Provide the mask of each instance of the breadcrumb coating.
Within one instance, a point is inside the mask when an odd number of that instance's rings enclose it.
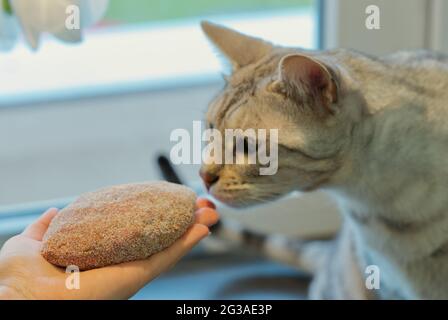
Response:
[[[196,194],[190,189],[181,185],[164,182],[148,182],[113,186],[81,195],[76,201],[60,211],[58,215],[53,219],[43,239],[43,246],[40,252],[46,260],[55,265],[63,267],[70,265],[77,265],[81,271],[136,260],[144,259],[168,247],[184,234],[194,221],[194,217]]]

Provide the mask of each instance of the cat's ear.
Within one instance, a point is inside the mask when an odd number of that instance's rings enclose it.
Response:
[[[290,93],[292,97],[307,100],[310,96],[319,107],[323,107],[322,111],[332,113],[334,112],[332,106],[337,103],[338,97],[338,85],[329,68],[317,60],[308,56],[300,54],[291,54],[282,58],[279,64],[279,81],[278,85],[284,93]]]
[[[202,29],[206,35],[218,48],[226,57],[231,62],[234,69],[237,69],[257,61],[267,54],[272,50],[272,45],[269,43],[257,38],[251,37],[225,27],[202,20],[201,25]]]

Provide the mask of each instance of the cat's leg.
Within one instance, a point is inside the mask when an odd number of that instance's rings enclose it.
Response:
[[[348,227],[345,223],[337,238],[329,240],[304,241],[294,240],[281,235],[262,234],[245,229],[239,224],[223,219],[212,231],[213,236],[235,247],[253,251],[269,259],[290,265],[301,271],[305,271],[314,276],[309,292],[310,299],[376,299],[365,287],[365,277],[358,259],[354,241]]]
[[[213,227],[212,234],[215,239],[222,240],[232,246],[247,250],[251,250],[269,259],[286,264],[305,272],[312,274],[317,270],[328,253],[331,246],[331,240],[319,240],[307,241],[296,239],[292,239],[283,235],[277,234],[264,234],[245,229],[240,225],[227,220],[222,220],[219,224]]]
[[[332,299],[355,300],[376,299],[377,297],[370,291],[366,287],[364,274],[361,269],[357,256],[355,245],[346,227],[342,229],[338,238],[334,240],[333,245],[320,266],[316,271],[313,281],[310,286],[309,293],[310,299]]]
[[[315,274],[309,289],[309,298],[315,300],[363,300],[375,298],[367,294],[366,289],[361,286],[360,278],[356,279],[357,273],[351,275],[350,273],[344,264],[339,261],[330,262],[318,270]]]
[[[291,266],[307,273],[314,275],[324,262],[332,247],[333,240],[314,240],[306,241],[295,239],[291,239],[282,235],[269,235],[265,240],[263,247],[263,254],[271,259]]]

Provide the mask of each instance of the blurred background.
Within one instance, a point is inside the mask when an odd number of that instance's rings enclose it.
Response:
[[[47,35],[43,37],[39,51],[33,52],[21,42],[9,52],[0,52],[0,239],[5,239],[18,232],[48,206],[63,206],[77,195],[106,185],[160,179],[160,172],[155,159],[160,154],[168,154],[172,144],[169,139],[172,130],[178,128],[192,129],[192,121],[202,119],[208,103],[223,85],[221,73],[229,72],[200,30],[199,22],[204,19],[223,24],[248,34],[264,38],[280,45],[317,49],[348,47],[374,54],[380,54],[402,49],[425,48],[448,52],[447,4],[442,0],[327,0],[188,0],[110,0],[104,19],[84,32],[84,42],[77,44],[64,44]],[[307,281],[297,270],[218,245],[213,255],[198,251],[181,263],[170,273],[162,277],[140,292],[135,298],[303,298]],[[309,238],[334,232],[340,224],[336,205],[323,193],[294,195],[270,205],[239,211],[219,207],[223,217],[238,222],[255,231],[284,233],[292,237]],[[195,164],[175,167],[182,178],[199,192],[203,192]],[[381,29],[369,30],[365,27],[366,7],[375,3],[381,10]]]

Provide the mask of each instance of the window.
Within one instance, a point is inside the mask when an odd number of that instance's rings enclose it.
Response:
[[[309,10],[313,5],[313,0],[235,0],[219,1],[197,0],[184,1],[178,0],[157,1],[137,0],[129,0],[125,2],[120,0],[111,0],[109,7],[104,19],[105,23],[132,24],[149,22],[150,21],[168,21],[185,18],[192,18],[213,15],[266,12],[281,9],[296,10],[299,8]]]
[[[85,41],[77,45],[62,44],[47,37],[37,53],[30,52],[25,46],[19,46],[12,52],[0,54],[0,106],[8,106],[55,99],[63,99],[144,89],[166,87],[215,81],[219,79],[220,62],[201,32],[199,26],[199,21],[205,19],[224,24],[250,34],[270,39],[279,44],[301,46],[307,48],[316,47],[317,42],[314,0],[243,0],[215,1],[197,0],[189,1],[177,0],[157,1],[135,0],[126,1],[111,0],[107,13],[100,23],[86,32]]]
[[[200,29],[199,22],[204,19],[223,24],[249,34],[265,38],[279,44],[314,48],[318,45],[316,0],[190,0],[163,0],[158,1],[136,0],[111,0],[104,19],[85,32],[85,42],[73,45],[63,44],[48,36],[44,37],[39,51],[31,52],[24,44],[20,44],[11,51],[0,53],[0,182],[0,236],[18,231],[48,206],[63,206],[79,193],[107,185],[158,178],[154,163],[154,156],[169,143],[169,133],[173,128],[188,127],[192,120],[202,119],[207,102],[221,85],[222,64]],[[197,167],[182,171],[192,183],[197,177]]]

